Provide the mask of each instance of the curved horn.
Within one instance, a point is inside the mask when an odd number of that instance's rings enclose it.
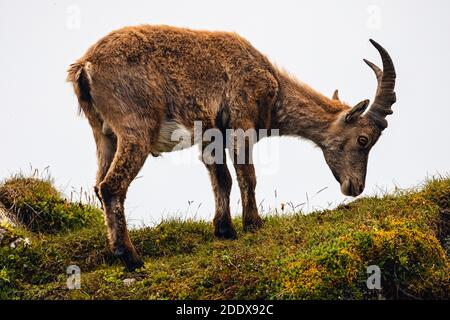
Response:
[[[370,41],[378,51],[380,53],[383,65],[383,70],[368,60],[364,59],[364,61],[374,72],[377,78],[378,85],[374,101],[365,115],[372,121],[383,131],[388,125],[386,118],[386,116],[393,113],[391,107],[396,101],[396,95],[394,91],[395,87],[396,74],[393,62],[387,51],[383,47],[373,40],[371,38]]]

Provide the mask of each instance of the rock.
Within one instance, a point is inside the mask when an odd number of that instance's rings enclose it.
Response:
[[[442,243],[443,247],[446,252],[447,256],[449,256],[450,258],[450,209],[443,209],[439,212],[441,213],[440,239]]]
[[[9,212],[1,202],[0,203],[0,224],[4,224],[3,223],[15,226],[16,224],[17,226],[17,222],[14,218],[13,215],[9,213]]]
[[[133,278],[128,278],[123,280],[124,285],[128,286],[132,284],[137,280]]]
[[[21,237],[16,234],[15,229],[19,224],[14,218],[14,216],[6,209],[4,205],[0,201],[0,246],[8,246],[14,249],[18,247],[27,246],[30,244],[30,239]]]
[[[13,248],[15,248],[19,246],[20,245],[24,246],[28,246],[30,243],[29,239],[27,238],[17,238],[17,239],[10,243],[10,247]]]
[[[0,245],[7,232],[7,230],[0,227]]]

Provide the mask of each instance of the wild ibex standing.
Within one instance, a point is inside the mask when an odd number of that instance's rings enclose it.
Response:
[[[112,32],[92,46],[83,57],[71,66],[68,72],[68,81],[72,82],[78,99],[81,112],[85,114],[92,128],[97,147],[98,169],[95,190],[103,206],[111,247],[115,255],[122,259],[128,269],[133,270],[143,265],[128,235],[124,213],[124,202],[128,187],[142,167],[148,155],[171,151],[178,141],[172,141],[171,134],[177,130],[192,132],[195,121],[201,121],[203,130],[215,128],[222,131],[229,129],[278,129],[281,135],[300,136],[311,140],[322,149],[327,163],[345,195],[357,196],[364,190],[368,153],[387,126],[386,116],[392,113],[391,106],[396,100],[394,90],[396,76],[393,63],[386,50],[372,40],[371,41],[382,57],[383,70],[368,61],[364,60],[375,72],[378,82],[375,100],[366,113],[369,101],[365,100],[351,107],[340,101],[336,91],[331,100],[297,81],[275,67],[247,41],[234,33],[198,31],[164,26],[143,25],[125,28]],[[211,178],[215,198],[216,210],[214,221],[215,235],[220,238],[236,238],[230,214],[229,199],[232,180],[224,159],[216,163],[204,162]],[[241,193],[244,230],[256,230],[262,222],[258,214],[255,193],[256,178],[253,164],[249,160],[242,163],[233,160]],[[238,152],[236,147],[229,151],[234,159]],[[245,153],[250,154],[250,143],[245,145]]]

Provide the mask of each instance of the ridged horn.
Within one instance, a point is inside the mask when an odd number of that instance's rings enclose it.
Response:
[[[393,113],[391,107],[396,101],[395,86],[396,74],[393,62],[387,51],[379,44],[370,38],[370,41],[380,54],[383,65],[383,71],[373,63],[365,59],[364,61],[374,72],[376,76],[378,84],[374,101],[365,115],[368,118],[378,126],[382,131],[389,125],[385,117]]]

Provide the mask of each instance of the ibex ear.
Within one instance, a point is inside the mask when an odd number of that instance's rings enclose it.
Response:
[[[340,101],[339,96],[339,94],[338,89],[336,89],[333,94],[332,99],[333,100]]]
[[[369,100],[365,100],[360,102],[356,105],[350,110],[347,113],[345,117],[345,122],[349,123],[352,122],[361,116],[362,113],[366,110],[369,105],[370,101]]]

